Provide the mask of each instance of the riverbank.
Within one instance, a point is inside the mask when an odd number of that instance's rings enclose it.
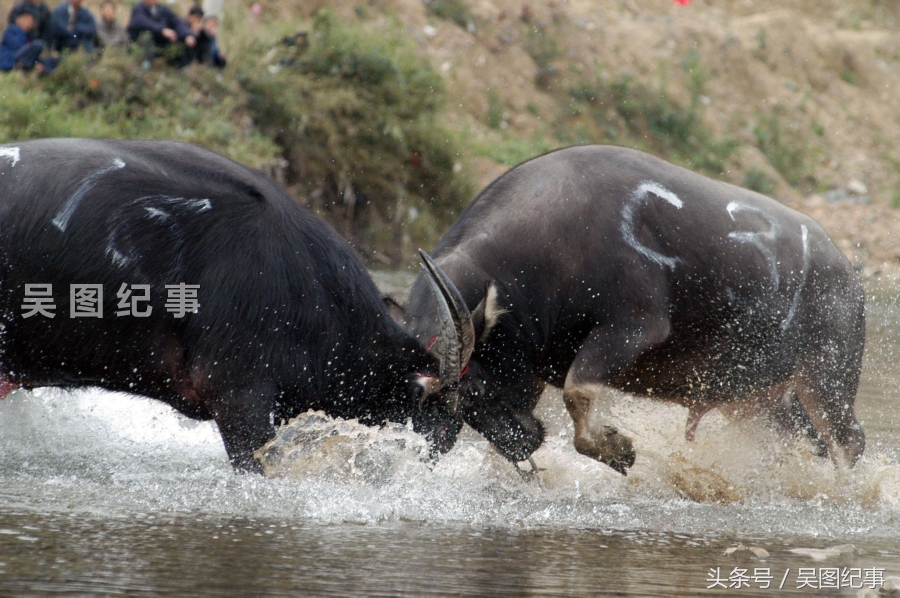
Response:
[[[38,79],[16,73],[0,76],[0,142],[56,135],[175,138],[197,143],[267,172],[303,203],[331,222],[373,265],[410,264],[417,246],[431,247],[479,189],[514,164],[555,148],[579,143],[609,143],[642,149],[701,173],[768,194],[819,219],[853,261],[869,273],[890,270],[899,262],[894,232],[900,210],[900,124],[893,107],[893,90],[900,87],[900,4],[862,0],[826,0],[813,6],[799,0],[732,1],[696,0],[684,7],[669,0],[553,0],[542,4],[511,0],[381,0],[376,1],[267,0],[257,15],[242,5],[230,6],[219,39],[230,60],[222,73],[196,66],[178,72],[158,62],[142,70],[140,57],[127,52],[92,60],[71,57],[50,77]],[[0,14],[11,2],[0,0]]]

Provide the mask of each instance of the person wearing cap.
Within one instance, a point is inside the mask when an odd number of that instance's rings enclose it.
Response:
[[[97,28],[95,18],[89,10],[81,6],[83,0],[67,0],[54,9],[51,15],[50,34],[50,42],[53,49],[61,51],[74,50],[80,47],[89,52],[93,51],[94,39]]]
[[[10,71],[17,68],[27,71],[34,69],[41,73],[50,72],[55,65],[55,61],[41,62],[39,58],[44,46],[44,41],[32,38],[31,33],[38,14],[31,7],[26,7],[6,29],[0,41],[0,71]]]
[[[111,0],[104,0],[100,7],[100,20],[98,24],[96,37],[97,45],[102,48],[124,45],[128,42],[128,36],[123,26],[118,23],[116,19],[116,4]]]
[[[14,5],[8,16],[8,25],[14,24],[17,16],[26,10],[30,10],[34,15],[35,21],[31,34],[33,38],[47,41],[49,35],[51,14],[50,10],[43,0],[23,0],[19,3]]]
[[[185,47],[192,51],[196,44],[196,37],[187,23],[166,6],[158,4],[157,0],[142,0],[134,6],[127,28],[128,35],[132,41],[137,41],[142,34],[149,34],[150,39],[156,50],[156,54],[174,44],[182,41]],[[191,61],[191,52],[185,51],[169,62],[182,67]]]

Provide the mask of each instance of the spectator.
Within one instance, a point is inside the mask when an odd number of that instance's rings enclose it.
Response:
[[[14,24],[17,16],[27,9],[31,10],[35,16],[35,23],[31,34],[33,38],[47,41],[49,36],[51,13],[47,5],[43,3],[43,0],[23,0],[18,4],[14,5],[9,14],[8,21],[8,25]]]
[[[166,6],[158,5],[157,0],[141,0],[133,8],[127,30],[131,40],[136,41],[142,33],[148,33],[158,55],[158,50],[163,50],[180,41],[192,51],[196,44],[196,38],[187,23]],[[183,66],[190,62],[192,57],[190,52],[182,51],[175,58],[170,58],[170,62],[178,66]]]
[[[188,14],[188,23],[197,41],[193,54],[195,60],[202,64],[223,68],[226,63],[224,55],[219,51],[216,38],[218,25],[218,18],[214,16],[204,17],[204,10],[198,5],[193,5]]]
[[[100,15],[101,19],[97,28],[97,45],[103,48],[123,45],[128,42],[128,36],[125,30],[116,20],[116,4],[111,0],[104,0],[100,7]]]
[[[45,45],[42,40],[32,39],[31,35],[37,16],[37,11],[27,6],[23,11],[19,12],[14,22],[7,27],[0,42],[0,71],[10,71],[17,67],[27,71],[34,69],[39,73],[50,72],[57,63],[50,60],[43,62],[38,59]]]
[[[198,62],[218,68],[224,68],[226,65],[226,57],[219,49],[217,43],[218,17],[214,16],[204,17],[202,24],[202,29],[198,37],[196,55]]]
[[[68,0],[55,8],[51,14],[50,37],[52,48],[59,51],[72,50],[82,47],[87,53],[92,51],[97,28],[95,19],[91,12],[85,8],[81,7],[82,0]]]
[[[203,10],[200,6],[195,4],[189,10],[187,19],[189,27],[190,27],[195,37],[199,37],[199,35],[202,30],[202,23],[205,12]]]

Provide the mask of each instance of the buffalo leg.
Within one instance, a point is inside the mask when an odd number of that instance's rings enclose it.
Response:
[[[589,415],[595,393],[586,387],[567,388],[564,392],[564,399],[567,410],[574,423],[575,429],[574,447],[579,453],[603,462],[624,476],[635,461],[635,454],[631,440],[618,432],[615,428],[608,426],[603,426],[601,430],[592,429],[589,425]]]
[[[853,413],[854,393],[840,393],[841,386],[818,380],[813,380],[801,373],[795,377],[794,390],[820,439],[825,444],[832,459],[836,465],[846,464],[853,466],[863,454],[865,447],[865,435]]]
[[[262,464],[252,454],[275,436],[275,429],[272,419],[275,395],[275,387],[270,383],[261,383],[251,387],[227,392],[220,399],[215,416],[230,462],[236,471],[263,474]]]
[[[828,448],[818,433],[803,405],[794,389],[782,383],[771,388],[762,398],[764,402],[759,410],[765,415],[772,426],[785,436],[806,437],[814,444],[816,456],[824,457],[828,455]]]
[[[464,420],[497,448],[500,453],[513,462],[525,461],[543,442],[545,433],[541,422],[526,410],[515,410],[501,402],[482,402],[477,404],[465,406],[463,413]]]
[[[624,475],[635,460],[635,454],[631,440],[618,432],[615,428],[604,426],[599,430],[590,428],[589,421],[592,403],[599,386],[608,383],[644,351],[666,339],[670,330],[668,319],[664,316],[645,314],[641,317],[627,320],[617,327],[596,327],[581,348],[568,372],[564,388],[564,401],[575,427],[574,446],[578,452],[603,462]],[[629,327],[628,321],[640,323]]]

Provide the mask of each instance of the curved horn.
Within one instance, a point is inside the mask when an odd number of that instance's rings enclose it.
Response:
[[[441,395],[444,400],[449,411],[455,414],[457,410],[458,400],[458,395],[461,367],[459,359],[459,345],[457,331],[453,319],[453,314],[438,285],[430,276],[425,276],[437,304],[440,329],[438,337],[440,350],[438,357],[439,363],[439,376],[441,383]]]
[[[458,348],[460,368],[464,368],[468,363],[475,346],[475,331],[471,315],[459,291],[444,272],[424,250],[420,249],[419,252],[423,260],[425,268],[438,287],[442,295],[450,307],[453,317],[453,322],[459,344]]]

